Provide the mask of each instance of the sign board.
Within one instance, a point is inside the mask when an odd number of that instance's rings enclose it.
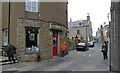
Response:
[[[57,24],[51,24],[50,22],[50,29],[55,29],[62,30],[62,26],[61,26]]]
[[[34,41],[35,39],[35,34],[33,33],[29,33],[29,39],[30,41]]]
[[[36,21],[33,21],[29,20],[25,22],[28,23],[36,23],[36,24],[40,22]]]

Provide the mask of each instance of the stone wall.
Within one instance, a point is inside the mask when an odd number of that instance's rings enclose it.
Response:
[[[28,19],[19,19],[18,25],[19,25],[17,28],[17,49],[18,47],[17,51],[17,55],[16,56],[19,61],[33,61],[37,60],[38,55],[40,55],[40,59],[43,60],[52,59],[53,57],[53,34],[51,29],[50,31],[49,23],[47,22],[41,21],[37,21],[40,23],[36,24],[27,24],[25,21]],[[35,27],[40,28],[39,36],[40,34],[39,38],[40,42],[39,40],[39,45],[40,51],[38,52],[25,52],[25,27]],[[58,32],[59,34],[59,39],[60,37],[59,44],[59,49],[58,51],[60,51],[60,48],[61,44],[67,40],[66,38],[67,36],[65,35],[65,31],[66,31],[65,27],[63,27],[63,31]],[[60,56],[60,53],[58,52],[58,56]]]
[[[15,34],[17,34],[16,30],[18,29],[16,29],[18,25],[17,26],[17,21],[19,18],[28,19],[37,19],[41,20],[50,21],[56,22],[62,24],[67,27],[67,2],[38,2],[38,12],[30,12],[25,10],[25,2],[11,2],[10,5],[10,37],[9,35],[10,39],[10,43],[16,46],[16,41],[17,41],[16,39],[17,35]],[[3,2],[2,9],[3,15],[2,13],[3,20],[2,18],[3,23],[2,21],[3,24],[2,29],[7,29],[8,27],[8,16],[9,6],[9,2]]]
[[[76,42],[75,41],[73,42],[69,42],[68,45],[68,51],[75,50],[76,48]]]
[[[120,2],[114,2],[116,3],[112,3],[111,6],[111,28],[110,26],[111,32],[110,30],[111,34],[110,32],[111,45],[110,43],[111,47],[111,51],[110,49],[111,54],[110,59],[110,69],[112,72],[116,72],[117,73],[117,71],[120,71],[120,65],[119,67],[120,63],[120,57],[119,59],[120,53],[119,54],[120,50],[120,45],[119,47],[120,39],[120,32],[119,34],[120,30],[120,24],[119,26],[120,22],[120,9],[119,11],[120,7]]]

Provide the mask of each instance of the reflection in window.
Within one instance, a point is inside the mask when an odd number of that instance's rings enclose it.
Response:
[[[8,37],[7,30],[3,30],[3,45],[7,45],[8,43]]]
[[[57,44],[56,37],[53,37],[53,46],[57,46]]]

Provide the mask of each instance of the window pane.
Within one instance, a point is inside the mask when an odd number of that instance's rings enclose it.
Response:
[[[32,2],[32,11],[34,12],[38,12],[38,9],[37,2]]]
[[[32,7],[36,7],[37,6],[37,2],[32,2]]]
[[[7,45],[8,43],[8,39],[7,30],[3,30],[3,45]]]
[[[28,0],[26,2],[26,11],[31,11],[31,2]]]
[[[26,11],[31,11],[31,6],[27,6],[26,9]]]
[[[32,11],[35,12],[36,12],[36,7],[32,7]]]
[[[31,6],[31,2],[30,1],[26,3],[28,5],[26,6]]]

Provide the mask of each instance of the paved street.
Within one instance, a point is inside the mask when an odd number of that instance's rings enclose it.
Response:
[[[75,51],[77,50],[70,51],[68,55],[66,57],[65,55],[65,60],[61,60],[60,58],[57,58],[53,60],[48,61],[36,62],[23,63],[19,63],[15,65],[6,65],[2,67],[3,72],[4,71],[7,70],[11,70],[26,71],[109,71],[109,61],[107,60],[102,60],[102,53],[100,52],[101,48],[101,44],[95,44],[95,46],[93,49],[92,47],[87,51]]]

